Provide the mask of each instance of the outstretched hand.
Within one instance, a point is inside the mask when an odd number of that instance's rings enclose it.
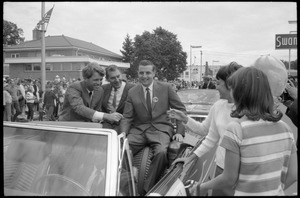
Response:
[[[117,112],[116,112],[109,114],[105,114],[104,120],[105,118],[107,121],[114,122],[119,122],[123,117],[123,115]]]
[[[169,118],[174,118],[180,121],[184,121],[182,122],[187,123],[188,118],[185,114],[185,113],[179,110],[173,109],[169,110],[167,112]]]

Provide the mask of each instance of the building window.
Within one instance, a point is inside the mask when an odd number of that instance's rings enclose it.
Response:
[[[62,70],[62,66],[61,63],[53,63],[53,68],[52,66],[53,71],[61,71]]]
[[[32,71],[32,65],[30,64],[26,64],[24,65],[25,71]]]
[[[80,71],[83,66],[83,64],[81,63],[72,63],[72,70],[75,71]]]
[[[20,54],[18,53],[14,54],[11,54],[11,58],[19,58],[20,56]]]
[[[39,64],[33,64],[33,69],[34,71],[38,71],[41,70],[41,65]]]
[[[46,71],[52,71],[52,64],[46,64]]]
[[[185,76],[189,76],[189,72],[187,70],[185,73]]]
[[[70,63],[64,63],[62,67],[62,70],[65,71],[71,71],[72,69],[72,64]]]

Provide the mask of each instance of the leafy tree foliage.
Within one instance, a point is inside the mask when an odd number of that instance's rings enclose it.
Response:
[[[291,61],[290,65],[291,67],[291,69],[293,69],[297,70],[297,58],[295,61]],[[289,70],[289,62],[284,60],[281,60],[284,64],[287,70],[288,68]]]
[[[177,36],[161,27],[157,27],[151,34],[149,31],[144,31],[142,35],[136,35],[134,39],[133,47],[134,51],[131,61],[133,61],[131,65],[129,70],[131,77],[136,78],[137,74],[138,63],[143,59],[147,59],[153,62],[157,69],[157,75],[160,80],[165,77],[169,80],[173,80],[180,76],[180,75],[186,68],[187,61],[186,63],[187,56],[186,52],[183,52],[182,47],[179,41],[177,41]],[[126,39],[123,44],[126,43]]]
[[[127,34],[125,38],[125,41],[123,43],[123,50],[120,50],[121,54],[122,52],[123,57],[122,61],[125,62],[130,63],[130,68],[126,70],[126,72],[127,78],[131,78],[131,73],[134,73],[134,71],[132,71],[133,56],[134,52],[134,48],[132,40],[128,34]]]
[[[25,38],[20,36],[24,35],[23,34],[23,29],[19,28],[18,28],[16,24],[5,20],[3,20],[3,44],[6,45],[14,45],[19,44],[23,42],[24,42]]]

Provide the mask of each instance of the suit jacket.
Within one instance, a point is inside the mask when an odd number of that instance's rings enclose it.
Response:
[[[166,111],[172,108],[180,110],[186,113],[186,110],[184,105],[177,94],[169,83],[154,81],[153,84],[152,112],[152,120],[148,112],[144,92],[143,88],[141,84],[139,84],[129,90],[123,113],[123,119],[121,120],[120,127],[120,132],[139,134],[143,133],[147,129],[152,126],[161,131],[168,133],[171,138],[174,134],[174,127],[171,121],[168,117]],[[176,120],[177,129],[176,132],[182,134],[184,137],[185,131],[185,127],[181,122]]]
[[[112,89],[112,87],[110,83],[102,85],[102,87],[104,91],[104,95],[102,104],[102,108],[103,112],[110,113],[110,112],[108,108],[108,103],[109,99]],[[123,112],[125,104],[126,99],[128,94],[128,90],[133,87],[135,86],[135,84],[127,83],[126,84],[123,91],[120,101],[116,110],[117,113],[123,114]]]
[[[102,87],[101,86],[99,90],[94,90],[94,92],[92,98],[91,105],[89,108],[89,94],[85,85],[84,81],[80,81],[82,82],[76,82],[72,84],[68,87],[66,91],[62,109],[59,113],[59,121],[82,121],[91,122],[95,111],[101,111],[102,102],[103,98],[103,92],[104,92]]]

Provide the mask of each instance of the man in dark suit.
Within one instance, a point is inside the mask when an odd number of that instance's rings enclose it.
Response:
[[[122,114],[115,112],[110,114],[106,113],[103,113],[101,108],[102,104],[103,96],[103,89],[101,86],[104,75],[104,69],[100,66],[97,63],[93,62],[84,67],[82,71],[83,81],[79,81],[75,82],[68,87],[66,91],[62,109],[59,114],[59,121],[83,121],[87,122],[114,121],[118,121],[122,118]]]
[[[204,76],[203,78],[204,82],[202,86],[199,87],[199,89],[216,89],[216,87],[212,80],[212,78],[208,76]]]
[[[139,63],[138,73],[140,84],[137,85],[129,90],[123,113],[123,119],[121,120],[120,127],[121,132],[125,132],[127,136],[133,155],[137,154],[142,149],[147,145],[150,145],[154,153],[152,161],[149,169],[149,173],[144,186],[145,192],[149,191],[158,180],[168,163],[167,154],[167,149],[171,139],[179,141],[183,141],[185,128],[181,122],[176,121],[177,129],[174,135],[174,127],[166,112],[171,108],[180,110],[186,113],[185,107],[175,91],[169,83],[157,81],[153,81],[156,71],[155,65],[151,61],[143,60]]]
[[[128,90],[134,86],[136,86],[133,84],[124,82],[122,79],[121,73],[117,66],[115,65],[111,65],[106,68],[106,76],[105,74],[106,80],[110,83],[102,85],[102,87],[104,91],[104,95],[102,105],[103,112],[110,113],[117,112],[121,114],[123,114],[126,99],[128,94]],[[119,128],[119,122],[114,122],[104,121],[106,122],[102,122],[103,126],[103,128],[110,128],[115,130],[119,133],[120,133]]]

